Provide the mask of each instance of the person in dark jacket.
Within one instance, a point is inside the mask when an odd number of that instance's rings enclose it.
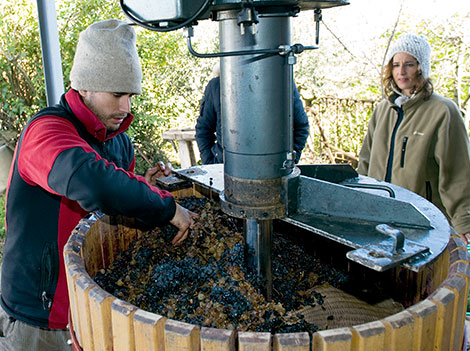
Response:
[[[223,163],[223,151],[221,121],[220,84],[220,76],[211,79],[207,85],[205,91],[200,107],[200,114],[197,120],[195,137],[200,153],[201,160],[203,164],[208,164]],[[304,149],[309,133],[309,122],[301,100],[300,95],[294,85],[294,151],[296,151],[296,156],[295,163],[299,162],[303,148]]]
[[[157,176],[170,174],[171,169],[162,163],[147,171],[145,177],[134,174],[135,163],[133,147],[126,132],[133,118],[130,109],[132,96],[141,93],[142,73],[135,45],[136,34],[133,28],[122,21],[112,19],[92,24],[80,35],[70,76],[71,89],[61,97],[59,104],[44,109],[31,118],[22,132],[16,147],[6,195],[6,225],[7,231],[1,275],[0,350],[7,350],[71,350],[67,342],[71,338],[67,329],[69,302],[63,258],[63,247],[81,218],[91,211],[98,210],[109,215],[122,215],[133,217],[146,226],[173,224],[178,230],[172,242],[177,246],[186,238],[193,223],[193,214],[176,203],[171,193],[163,191],[149,183]]]

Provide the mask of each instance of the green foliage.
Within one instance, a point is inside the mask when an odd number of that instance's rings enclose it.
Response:
[[[194,126],[203,89],[208,80],[214,62],[210,59],[200,62],[190,55],[185,46],[185,41],[180,32],[160,33],[153,32],[136,27],[138,35],[137,44],[144,75],[142,95],[135,98],[132,107],[135,120],[128,132],[136,147],[136,168],[138,173],[142,173],[158,160],[171,161],[175,164],[176,157],[170,143],[162,141],[161,134],[168,129]],[[45,86],[37,16],[35,2],[31,0],[2,0],[0,10],[0,69],[1,73],[0,88],[0,130],[13,132],[12,147],[16,143],[16,139],[29,118],[40,109],[46,106]],[[92,23],[101,20],[112,18],[125,19],[117,1],[113,0],[62,0],[56,2],[57,20],[60,42],[65,91],[69,89],[69,77],[79,33]]]
[[[134,99],[133,112],[136,118],[130,128],[129,133],[137,149],[136,158],[140,167],[137,171],[141,173],[158,160],[168,161],[168,155],[172,154],[171,144],[162,140],[162,133],[166,130],[174,128],[188,128],[194,126],[202,91],[209,75],[211,69],[209,61],[201,65],[198,59],[190,55],[184,44],[185,40],[180,32],[158,33],[138,29],[138,50],[144,72],[143,91],[142,95]],[[171,162],[176,163],[174,158]]]
[[[181,31],[157,33],[136,26],[138,50],[144,74],[142,95],[134,98],[132,109],[135,119],[128,132],[136,148],[136,170],[141,174],[158,160],[170,161],[178,167],[178,158],[170,143],[162,140],[162,133],[166,130],[176,128],[193,128],[198,114],[199,103],[216,59],[198,59],[189,54]],[[1,0],[0,8],[0,132],[8,131],[13,134],[13,144],[28,119],[46,104],[45,87],[36,7],[36,2],[32,0]],[[391,33],[387,32],[380,34],[369,47],[366,57],[333,36],[324,22],[320,50],[302,52],[295,67],[295,79],[305,103],[321,104],[321,98],[328,97],[361,100],[377,101],[381,99],[380,71],[382,59]],[[464,113],[468,110],[470,91],[470,49],[463,32],[467,27],[462,24],[469,19],[467,15],[454,17],[445,22],[418,22],[410,17],[400,19],[395,35],[407,31],[422,33],[428,37],[433,47],[432,77],[437,93],[454,99]],[[93,22],[110,18],[125,18],[116,0],[57,0],[56,5],[65,91],[69,88],[69,76],[79,33]],[[326,136],[330,145],[343,151],[358,154],[372,109],[341,104],[336,107],[327,104],[326,110],[320,106],[319,124]],[[196,50],[201,46],[201,52],[213,52],[218,50],[217,42],[212,42],[216,30],[204,26],[211,21],[203,21],[195,29],[195,34],[200,36],[200,42],[192,42]],[[294,41],[308,45],[312,44],[311,16],[301,16],[293,22],[294,32]],[[311,153],[329,163],[325,155],[325,144],[319,136],[319,127],[311,117],[311,135],[305,156]],[[467,113],[467,124],[470,119]]]
[[[15,1],[4,0],[0,6],[0,70],[1,74],[0,87],[1,102],[0,111],[0,131],[14,131],[17,135],[31,114],[45,103],[44,81],[41,63],[41,52],[36,12],[31,7],[30,2],[25,0]]]

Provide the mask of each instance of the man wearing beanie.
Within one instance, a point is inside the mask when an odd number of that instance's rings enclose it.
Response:
[[[382,77],[387,98],[382,101],[373,112],[359,157],[358,173],[392,183],[408,189],[422,196],[434,204],[445,214],[455,230],[467,244],[470,239],[470,157],[469,137],[461,114],[457,105],[451,100],[440,96],[433,92],[433,86],[429,77],[431,69],[431,48],[425,36],[411,34],[403,34],[398,39],[388,54]]]
[[[41,350],[54,351],[71,350],[67,342],[71,338],[67,329],[69,304],[62,251],[71,233],[81,218],[91,211],[98,210],[106,214],[134,217],[144,225],[153,227],[170,223],[179,229],[172,242],[177,246],[186,238],[193,223],[193,214],[176,203],[171,194],[150,184],[152,177],[170,174],[170,168],[161,164],[147,172],[145,177],[134,174],[135,161],[133,148],[126,132],[133,118],[130,110],[131,96],[141,93],[142,74],[135,45],[136,35],[133,28],[120,20],[111,19],[93,24],[80,34],[70,78],[72,88],[61,97],[60,103],[42,110],[31,118],[24,129],[17,144],[6,196],[6,221],[7,233],[1,274],[0,347],[2,351]]]

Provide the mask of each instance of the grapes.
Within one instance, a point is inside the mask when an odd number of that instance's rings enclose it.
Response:
[[[273,281],[273,299],[268,303],[261,292],[263,287],[258,276],[247,270],[245,262],[245,251],[242,222],[224,214],[217,203],[201,198],[189,197],[178,200],[181,205],[199,214],[199,218],[188,238],[181,246],[175,247],[170,242],[176,232],[174,227],[168,226],[146,232],[131,244],[128,250],[120,253],[111,266],[98,272],[94,279],[106,291],[143,309],[173,319],[201,326],[259,332],[286,333],[306,331],[310,333],[317,331],[318,327],[305,321],[303,315],[295,312],[305,306],[322,305],[324,296],[315,291],[315,287],[327,281],[336,287],[346,280],[346,275],[312,257],[300,247],[279,233],[273,233],[272,261]]]

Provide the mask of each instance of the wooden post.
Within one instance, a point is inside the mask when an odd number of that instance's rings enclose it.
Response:
[[[114,351],[135,351],[135,344],[133,320],[133,315],[137,309],[137,307],[122,300],[117,299],[112,302],[111,308],[113,343]]]
[[[352,344],[352,333],[350,328],[336,328],[336,329],[320,331],[313,334],[313,350],[318,351],[347,351],[351,350]]]
[[[167,319],[162,316],[139,309],[135,313],[133,318],[134,320],[134,324],[135,344],[136,350],[155,351],[165,351],[164,338],[164,326]]]
[[[351,329],[353,334],[352,350],[357,351],[370,351],[368,350],[380,351],[384,350],[385,340],[385,335],[386,329],[384,325],[379,321],[376,321],[352,327]]]
[[[300,332],[296,333],[291,333],[275,334],[273,343],[274,351],[310,351],[310,338],[308,332]]]
[[[235,351],[235,340],[236,332],[233,330],[222,329],[212,328],[207,328],[203,327],[201,330],[201,351],[218,351],[222,350],[227,351]]]
[[[167,320],[167,322],[165,325],[165,350],[170,350],[199,351],[200,349],[200,327],[187,323],[171,320]]]
[[[453,323],[454,304],[456,303],[456,296],[452,291],[446,288],[440,288],[430,295],[429,299],[435,303],[438,307],[436,327],[435,350],[451,350],[452,344],[453,342],[452,337],[455,331],[452,327]]]
[[[172,141],[176,140],[178,147],[179,156],[180,158],[181,168],[187,168],[196,165],[196,160],[193,145],[194,140],[195,142],[195,129],[183,129],[179,130],[170,130],[163,132],[162,139]]]
[[[96,284],[89,292],[90,318],[93,331],[95,347],[96,350],[105,351],[113,351],[113,334],[112,329],[111,306],[112,303],[116,298],[102,289]]]
[[[436,304],[428,300],[423,300],[423,301],[408,308],[407,311],[411,313],[415,318],[414,333],[414,347],[412,351],[434,351],[434,343],[436,331],[437,311],[438,309]]]
[[[255,332],[239,332],[239,351],[271,351],[271,333]]]
[[[401,312],[385,318],[382,321],[386,329],[385,339],[385,343],[390,351],[401,351],[406,349],[411,348],[414,343],[414,320],[413,316],[410,312],[406,311]]]
[[[81,344],[84,350],[89,351],[95,350],[94,345],[94,336],[91,323],[90,314],[90,308],[88,300],[88,293],[91,288],[96,284],[88,275],[84,275],[79,277],[76,281],[76,289],[77,301],[76,299],[78,313],[80,317],[81,340]]]

